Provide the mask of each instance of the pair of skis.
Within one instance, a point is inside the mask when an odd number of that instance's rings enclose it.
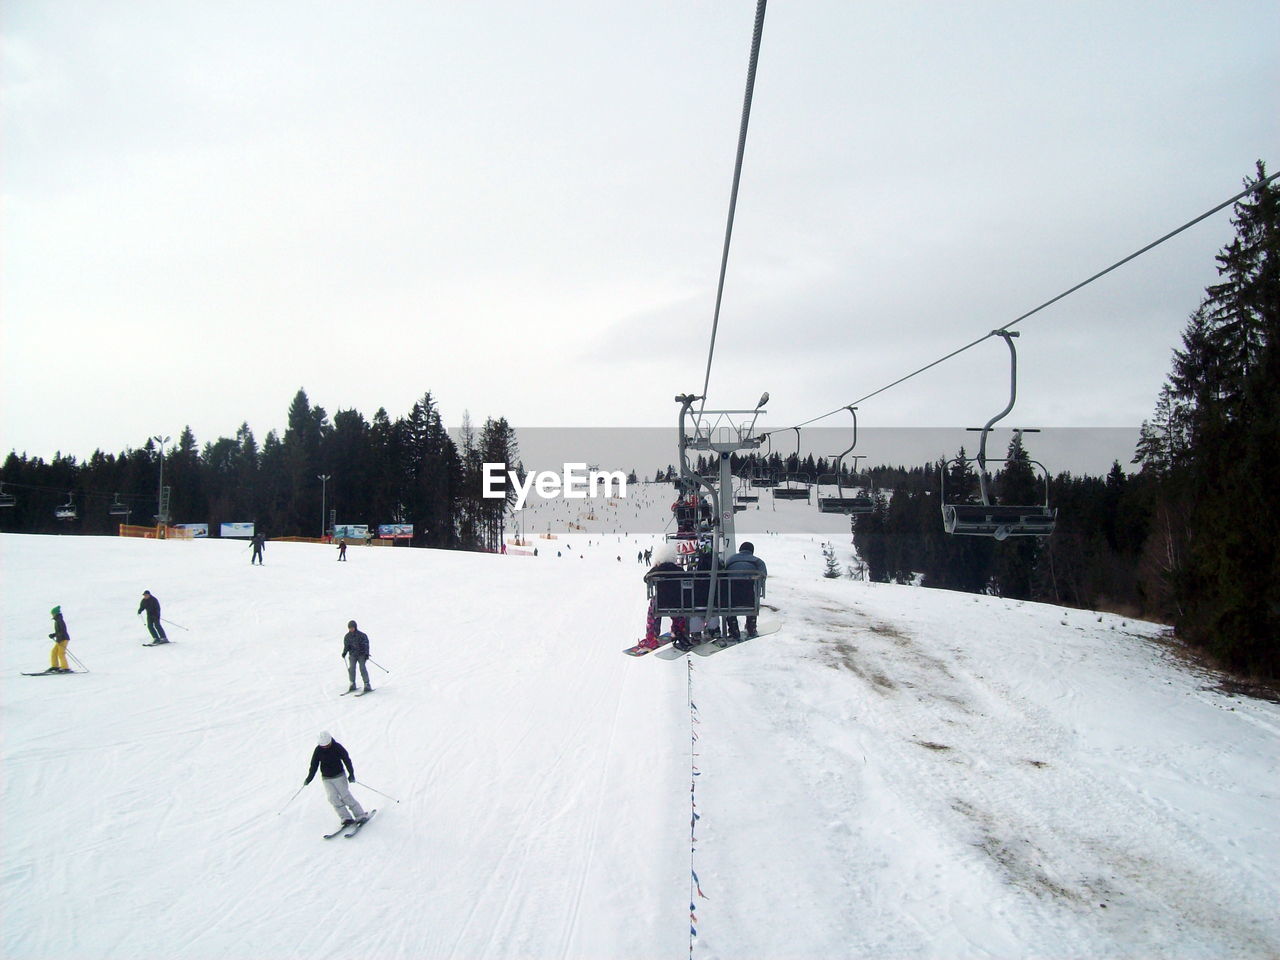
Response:
[[[376,813],[378,809],[374,808],[365,817],[352,823],[345,823],[332,833],[324,835],[325,840],[331,839],[342,833],[345,838],[353,838],[361,829]]]
[[[348,690],[343,692],[340,696],[345,696],[353,694],[357,697],[361,697],[374,692],[373,688],[366,688],[362,690]]]
[[[75,670],[59,671],[49,669],[37,672],[23,672],[22,675],[27,676],[50,676],[55,675],[78,674],[83,673],[88,671]]]

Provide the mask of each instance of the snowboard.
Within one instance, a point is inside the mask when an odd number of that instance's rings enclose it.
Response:
[[[706,642],[694,648],[692,652],[700,656],[710,656],[760,637],[770,635],[780,630],[780,623],[757,623],[757,629],[755,633],[749,636],[743,630],[740,639],[735,640],[726,636],[712,641]]]
[[[690,651],[683,651],[674,647],[665,648],[659,651],[658,655],[661,659],[674,660],[682,658],[686,652],[691,652],[703,656],[710,656],[739,645],[761,636],[766,636],[777,632],[782,628],[779,622],[759,621],[755,634],[748,636],[743,632],[740,640],[735,641],[727,636],[704,642],[694,647]]]
[[[673,638],[669,632],[658,636],[658,646],[651,648],[644,647],[639,644],[625,649],[621,652],[631,656],[639,657],[661,649],[672,642]]]

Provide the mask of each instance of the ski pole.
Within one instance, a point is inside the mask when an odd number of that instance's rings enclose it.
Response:
[[[64,652],[85,672],[90,672],[88,668],[72,653],[68,649],[64,649]]]
[[[166,618],[161,618],[162,622],[163,622],[172,626],[175,626],[185,631],[190,632],[189,629],[181,625],[177,624],[170,620]]]
[[[372,663],[380,669],[389,674],[391,672],[384,667],[383,667],[371,658],[368,658],[368,662]]]
[[[301,792],[307,784],[305,782],[290,798],[282,808],[278,811],[277,815],[281,815],[284,811]]]
[[[364,787],[392,800],[399,805],[401,801],[371,786],[363,781],[357,781]]]

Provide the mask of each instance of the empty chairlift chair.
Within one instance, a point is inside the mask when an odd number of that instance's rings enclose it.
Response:
[[[804,500],[807,504],[811,499],[811,493],[810,489],[812,478],[807,474],[796,472],[786,476],[782,484],[774,487],[773,492],[774,499],[795,500]],[[797,442],[796,467],[798,471],[801,460],[800,453],[800,429],[795,427]]]
[[[750,484],[753,489],[771,489],[776,486],[776,480],[766,472],[766,464],[772,451],[772,445],[771,436],[766,433],[767,453],[754,459],[754,468],[750,477]]]
[[[847,495],[842,486],[841,476],[843,459],[857,446],[857,428],[856,407],[846,407],[854,418],[853,443],[838,456],[835,465],[834,477],[837,495],[824,497],[819,492],[818,503],[819,511],[825,513],[840,513],[852,516],[868,515],[873,512],[874,505],[871,497],[857,495],[851,490]],[[860,457],[854,456],[855,465]],[[819,477],[819,486],[823,478]]]
[[[1011,411],[1016,399],[1016,351],[1012,339],[1019,334],[997,329],[993,334],[1004,338],[1010,352],[1011,372],[1010,397],[1007,406],[980,428],[969,428],[982,431],[977,459],[980,502],[947,503],[946,476],[953,463],[964,467],[965,460],[949,460],[942,471],[941,488],[942,514],[945,533],[956,535],[988,536],[1001,541],[1011,536],[1050,536],[1056,527],[1056,510],[1049,504],[1049,476],[1045,467],[1036,460],[1025,461],[1029,468],[1041,475],[1044,492],[1044,501],[1031,504],[995,503],[992,491],[992,480],[988,470],[988,463],[1009,464],[1007,459],[989,460],[986,455],[986,444],[992,426]]]
[[[69,492],[68,497],[68,502],[55,508],[55,518],[62,520],[72,520],[77,519],[78,515],[76,508],[74,504],[73,493]]]

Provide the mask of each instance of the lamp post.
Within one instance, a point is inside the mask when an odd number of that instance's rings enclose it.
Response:
[[[161,524],[167,524],[169,518],[165,514],[163,503],[163,477],[164,455],[164,445],[171,440],[170,436],[153,435],[151,439],[155,440],[160,445],[160,465],[158,489],[158,503],[157,522]]]
[[[322,482],[322,519],[321,540],[325,535],[325,523],[327,515],[326,506],[326,499],[327,481],[331,479],[331,475],[316,475]]]

